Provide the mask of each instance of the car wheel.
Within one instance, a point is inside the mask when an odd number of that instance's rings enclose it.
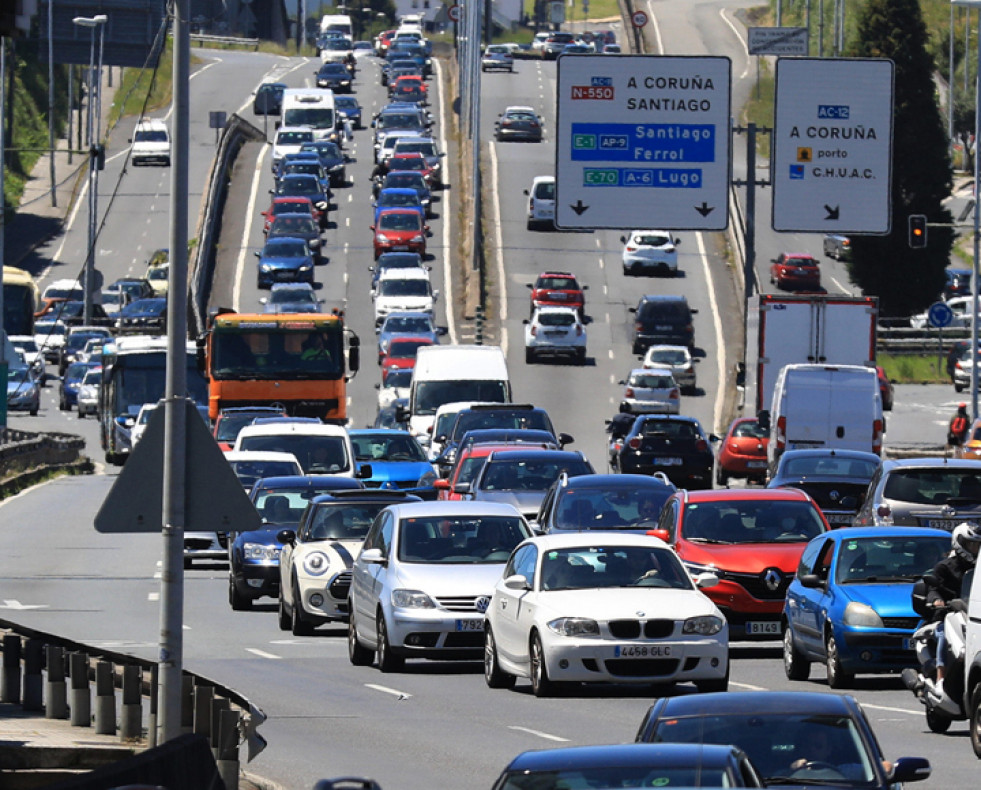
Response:
[[[188,557],[183,557],[183,565],[185,570],[190,570],[192,567],[192,560]]]
[[[783,661],[786,677],[791,680],[803,681],[808,679],[810,672],[810,662],[805,659],[802,653],[797,649],[793,639],[792,632],[788,625],[785,629],[783,639]]]
[[[383,614],[380,611],[377,617],[377,660],[379,670],[384,673],[389,673],[401,671],[403,669],[405,660],[403,656],[396,654],[390,644],[385,621]]]
[[[539,635],[536,633],[532,635],[530,646],[530,662],[532,690],[536,697],[545,697],[554,694],[556,690],[554,682],[548,676],[543,646]]]
[[[233,579],[230,574],[229,579],[229,604],[234,611],[245,611],[252,609],[252,599],[240,594]]]
[[[496,644],[491,628],[488,626],[485,633],[484,660],[484,675],[487,686],[494,689],[503,688],[511,688],[515,685],[516,677],[503,671],[499,665]]]
[[[971,700],[969,712],[969,728],[972,747],[977,757],[981,759],[981,686],[976,686],[971,696]]]
[[[715,480],[717,485],[721,487],[728,487],[728,475],[722,470],[721,466],[717,466],[716,471]]]
[[[928,706],[926,709],[926,719],[927,725],[931,732],[941,734],[946,732],[952,723],[952,719],[941,712]]]
[[[833,634],[829,634],[826,643],[826,667],[827,679],[829,687],[835,689],[842,689],[849,688],[854,680],[854,675],[848,672],[842,667],[841,660]]]
[[[38,408],[36,407],[30,409],[29,414],[32,416],[37,416],[38,412]],[[79,415],[80,417],[84,415]]]
[[[292,623],[290,614],[287,612],[282,590],[280,590],[278,601],[278,625],[281,631],[289,631],[291,627]]]
[[[353,602],[349,601],[348,608],[350,613],[349,617],[347,638],[348,640],[348,652],[350,663],[356,666],[370,666],[374,657],[374,652],[363,646],[358,638],[355,620],[353,614]]]
[[[534,353],[532,349],[526,348],[525,355],[525,360],[526,364],[532,364],[534,361]]]
[[[291,633],[295,636],[308,636],[313,634],[313,625],[303,618],[300,593],[294,582],[292,596],[293,600],[293,604],[291,608]]]
[[[966,387],[967,386],[956,382],[954,384],[955,391],[959,393],[963,391]]]
[[[586,351],[585,347],[580,349],[577,349],[575,357],[576,363],[581,366],[585,364],[586,360]]]
[[[59,398],[59,409],[63,411],[69,410],[69,407],[66,402],[62,394]],[[956,384],[955,387],[956,389]]]
[[[695,683],[696,688],[699,693],[718,693],[727,691],[729,683],[729,667],[727,663],[726,672],[723,678],[719,679],[696,680]]]

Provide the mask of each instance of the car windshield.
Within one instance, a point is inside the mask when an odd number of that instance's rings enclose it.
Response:
[[[651,587],[692,590],[691,578],[678,558],[670,549],[639,546],[602,545],[553,549],[545,553],[541,561],[539,589],[545,591],[600,588]]]
[[[309,289],[299,288],[277,288],[272,290],[268,299],[269,304],[291,303],[289,304],[304,303],[314,304],[318,301],[315,293]]]
[[[102,376],[102,369],[93,369],[86,373],[82,381],[83,385],[88,386],[97,386],[101,384]]]
[[[304,213],[312,213],[312,203],[307,199],[302,201],[287,201],[277,202],[273,204],[273,211],[274,215],[303,212]]]
[[[281,239],[267,244],[263,251],[263,257],[292,258],[303,258],[309,255],[308,247],[303,240],[285,239]]]
[[[381,502],[363,502],[355,503],[337,502],[317,503],[307,518],[299,539],[307,541],[329,540],[333,541],[340,540],[363,541],[375,517],[379,512],[392,503],[383,501]]]
[[[379,194],[378,203],[378,208],[389,207],[421,206],[421,202],[417,193],[413,191],[401,192],[383,191]]]
[[[571,485],[561,491],[556,505],[555,528],[576,530],[593,529],[601,530],[616,529],[651,529],[655,524],[663,505],[675,490],[672,486],[649,486],[629,488],[581,488]]]
[[[421,229],[421,216],[416,212],[409,213],[405,212],[400,212],[394,213],[384,213],[379,217],[378,230],[417,231]]]
[[[437,516],[408,518],[401,521],[398,537],[398,557],[402,562],[432,564],[466,564],[505,563],[516,545],[529,535],[527,528],[519,517],[505,516],[459,516],[443,515]]]
[[[277,189],[277,194],[284,195],[320,195],[322,191],[318,179],[314,177],[296,175],[282,178]]]
[[[637,373],[630,376],[628,380],[628,386],[644,389],[668,389],[676,386],[673,377],[669,374]]]
[[[817,784],[835,786],[852,786],[856,783],[871,783],[875,778],[871,757],[854,722],[849,717],[800,713],[764,713],[751,712],[722,715],[703,714],[699,716],[666,718],[656,723],[651,740],[655,742],[734,745],[745,751],[768,784]],[[819,769],[805,770],[790,767],[802,760],[809,764],[816,762],[821,764]]]
[[[292,216],[283,215],[277,218],[271,226],[269,231],[270,235],[288,235],[292,234],[297,235],[319,235],[319,229],[310,215]]]
[[[283,460],[245,460],[230,462],[231,467],[242,484],[246,489],[250,489],[257,480],[268,477],[293,475],[297,473],[297,468],[295,463]]]
[[[27,367],[13,367],[13,366],[8,369],[8,382],[19,384],[30,380],[30,369]]]
[[[299,162],[288,162],[283,169],[283,175],[295,173],[312,175],[318,178],[321,177],[322,173],[319,163],[313,162],[297,161]]]
[[[382,384],[383,388],[407,388],[411,385],[412,373],[412,369],[390,369],[384,376]]]
[[[721,767],[692,764],[666,763],[659,758],[652,760],[651,765],[605,765],[577,768],[572,767],[549,770],[517,770],[505,776],[502,783],[494,786],[499,790],[554,790],[558,788],[631,788],[654,787],[732,787],[732,777]]]
[[[538,314],[538,323],[543,326],[558,327],[570,327],[576,323],[576,317],[572,312],[543,312]]]
[[[671,237],[665,234],[656,234],[647,233],[643,234],[635,234],[634,241],[637,245],[658,247],[667,245],[671,243]]]
[[[505,119],[510,122],[537,122],[537,117],[534,113],[525,111],[513,111],[506,114]]]
[[[507,381],[487,379],[461,379],[459,380],[449,380],[419,381],[416,386],[414,405],[414,414],[419,415],[430,415],[435,413],[439,406],[445,403],[472,401],[506,403],[510,397]]]
[[[427,169],[428,165],[426,161],[423,157],[414,155],[408,156],[397,155],[392,157],[389,165],[392,170],[399,171],[422,171]]]
[[[37,323],[35,326],[35,333],[51,336],[64,336],[67,332],[67,328],[65,325],[56,323]]]
[[[877,461],[850,458],[846,457],[829,455],[825,456],[783,457],[778,476],[801,477],[812,475],[820,476],[853,477],[867,481],[871,479],[878,467]]]
[[[265,488],[253,492],[254,504],[260,515],[264,524],[274,524],[277,528],[284,527],[291,527],[296,528],[310,500],[315,496],[326,493],[330,493],[333,489],[326,489],[306,488],[295,490],[283,488]]]
[[[559,290],[579,290],[576,280],[568,277],[541,277],[536,284],[536,289]]]
[[[685,365],[688,363],[688,355],[684,350],[666,349],[659,349],[653,350],[648,354],[647,362],[674,366]]]
[[[289,452],[295,456],[306,474],[319,473],[330,474],[343,472],[350,469],[351,465],[344,439],[338,436],[291,434],[254,435],[241,438],[241,446],[237,449],[246,450],[281,452]]]
[[[738,424],[733,430],[733,437],[764,439],[768,438],[769,433],[756,419]]]
[[[300,145],[303,143],[313,141],[313,135],[312,131],[286,131],[279,133],[276,139],[276,145]]]
[[[416,316],[389,316],[382,327],[382,331],[393,333],[407,333],[411,332],[430,333],[433,331],[433,326],[429,317],[424,315]]]
[[[542,182],[537,185],[534,192],[534,198],[541,200],[555,200],[555,182]]]
[[[421,173],[404,170],[394,173],[389,173],[386,177],[385,186],[395,188],[409,188],[418,190],[424,187],[423,177]]]
[[[378,289],[379,296],[404,296],[427,297],[431,295],[430,283],[426,280],[422,279],[408,279],[406,280],[383,280],[379,282]]]
[[[426,456],[418,442],[406,433],[399,431],[401,435],[357,434],[352,434],[351,438],[354,449],[356,460],[369,462],[374,461],[399,461],[426,462]]]
[[[685,540],[697,543],[726,544],[781,543],[804,543],[825,531],[825,526],[815,506],[809,501],[744,500],[740,501],[709,501],[689,503],[685,506],[683,528],[683,536]]]
[[[529,409],[517,411],[487,409],[461,411],[458,415],[452,431],[452,439],[460,439],[467,431],[486,429],[530,429],[543,430],[554,436],[553,427],[545,411]]]
[[[944,468],[911,470],[897,470],[888,475],[883,492],[883,498],[917,504],[942,505],[953,499],[967,499],[976,504],[981,498],[981,475],[975,469],[948,467]]]
[[[491,460],[485,465],[478,484],[479,489],[487,492],[510,491],[546,491],[564,470],[570,475],[589,474],[591,471],[584,460],[570,460],[566,458],[553,460],[544,458],[538,459],[513,459]]]
[[[234,443],[241,429],[250,424],[258,417],[265,417],[272,416],[268,413],[260,412],[254,413],[249,412],[245,413],[230,413],[222,414],[217,424],[215,437],[217,441],[229,443]]]
[[[843,541],[838,550],[834,577],[838,583],[866,583],[911,582],[930,570],[949,551],[950,541],[946,536],[912,537],[893,537],[888,535],[883,537],[856,538]]]
[[[435,145],[432,141],[413,141],[403,141],[396,146],[396,153],[420,153],[428,157],[432,157],[438,155]]]
[[[168,267],[160,266],[149,269],[146,276],[149,281],[166,281],[169,277],[169,271]]]

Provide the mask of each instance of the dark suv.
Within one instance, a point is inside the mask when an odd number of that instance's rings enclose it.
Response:
[[[643,474],[651,475],[656,472],[663,472],[674,485],[692,490],[712,488],[712,477],[714,458],[710,443],[718,440],[718,436],[706,434],[698,420],[692,417],[669,415],[641,415],[636,418],[634,424],[614,458],[614,470],[620,473]]]
[[[644,295],[635,309],[631,307],[630,312],[635,314],[633,341],[633,354],[642,355],[653,344],[685,345],[691,350],[694,346],[694,331],[692,315],[698,310],[690,308],[685,296],[661,295]]]

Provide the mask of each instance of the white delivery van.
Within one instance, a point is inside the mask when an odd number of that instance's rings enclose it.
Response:
[[[780,456],[785,450],[833,448],[881,453],[884,427],[880,388],[876,368],[852,365],[793,364],[785,366],[780,372],[775,383],[769,415],[770,433],[768,460],[771,475],[775,470]]]
[[[284,89],[282,103],[282,127],[308,127],[313,131],[314,140],[329,139],[336,142],[338,138],[334,93],[330,89],[316,88]]]
[[[292,453],[299,462],[305,474],[322,474],[348,477],[371,476],[371,471],[363,466],[359,469],[355,462],[353,448],[347,429],[342,426],[306,422],[274,421],[254,423],[241,429],[232,450]]]
[[[353,27],[351,15],[336,14],[332,15],[323,15],[320,24],[320,33],[337,32],[348,38],[353,38]]]
[[[480,401],[494,403],[511,403],[511,388],[505,355],[500,347],[479,345],[422,346],[418,351],[412,379],[407,417],[411,435],[418,437],[429,437],[437,409],[444,403],[468,401]]]
[[[146,119],[138,122],[131,143],[131,161],[134,166],[150,163],[158,163],[168,167],[171,162],[171,143],[167,126],[163,121],[155,119]]]

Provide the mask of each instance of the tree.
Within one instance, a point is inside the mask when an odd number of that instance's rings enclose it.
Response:
[[[952,170],[946,131],[937,102],[933,78],[935,65],[927,50],[927,33],[918,0],[869,0],[861,10],[857,23],[857,41],[848,54],[855,57],[891,59],[895,64],[892,179],[891,234],[884,236],[854,236],[852,242],[851,278],[866,294],[879,296],[881,315],[904,316],[926,308],[942,291],[953,241],[952,216],[941,202],[951,194]],[[907,233],[909,214],[926,214],[930,225],[927,249],[909,249]]]

